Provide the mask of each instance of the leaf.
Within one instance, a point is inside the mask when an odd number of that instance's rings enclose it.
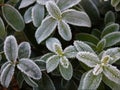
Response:
[[[46,2],[53,1],[53,2],[57,0],[36,0],[38,4],[45,5],[48,3]]]
[[[59,69],[62,76],[65,80],[70,80],[72,78],[73,74],[73,69],[71,63],[69,61],[69,65],[68,68],[64,68],[60,63],[59,65]]]
[[[22,75],[24,73],[18,72],[17,76],[16,80],[17,78],[17,83],[20,89],[21,89],[24,81],[24,79]]]
[[[3,21],[1,17],[0,18],[0,38],[4,38],[6,35],[5,26]]]
[[[64,55],[68,58],[75,58],[77,53],[77,51],[74,46],[71,45],[67,47],[64,49]]]
[[[97,55],[89,52],[79,52],[76,56],[77,59],[85,64],[90,67],[95,67],[98,63],[99,65],[100,61]]]
[[[34,7],[31,7],[29,8],[25,11],[24,18],[25,23],[29,23],[32,22],[32,8]]]
[[[115,21],[115,16],[113,12],[112,11],[108,11],[105,15],[105,17],[104,21],[105,25],[108,25],[110,23],[114,23]]]
[[[104,75],[110,80],[114,82],[115,82],[115,83],[120,85],[120,72],[116,67],[109,64],[106,66],[104,66],[103,71]]]
[[[49,57],[47,61],[46,62],[46,68],[48,73],[51,72],[56,69],[59,63],[60,59],[60,57],[56,55],[52,55],[54,56]]]
[[[88,71],[87,73],[83,74],[83,75],[81,79],[80,84],[78,88],[78,90],[87,90],[88,89],[93,90],[97,90],[97,89],[99,86],[102,79],[102,74],[96,75],[98,76],[94,75],[93,76],[92,70]]]
[[[120,1],[118,0],[111,0],[111,2],[112,6],[116,7],[119,3]]]
[[[61,47],[61,42],[56,38],[52,37],[54,38],[48,38],[46,41],[46,46],[50,51],[55,52],[54,49],[54,45],[53,47],[54,43],[55,43],[59,44]]]
[[[42,74],[40,69],[33,61],[29,59],[23,58],[24,59],[20,59],[19,63],[17,64],[17,68],[22,72],[28,76],[34,79],[38,79],[37,80],[41,78]]]
[[[14,36],[11,35],[7,37],[4,43],[4,52],[6,57],[8,61],[14,61],[15,62],[18,56],[18,47],[17,42]]]
[[[93,75],[100,75],[98,74],[102,73],[103,69],[101,65],[99,64],[98,64],[94,67],[93,71]]]
[[[3,16],[7,23],[15,30],[19,32],[23,30],[25,26],[24,20],[23,19],[21,15],[18,11],[18,10],[13,7],[9,5],[4,5],[3,7],[2,5],[2,10]]]
[[[119,41],[120,43],[120,32],[112,32],[114,33],[110,33],[104,36],[102,39],[106,39],[106,47],[109,47],[114,45],[118,43]]]
[[[24,8],[34,3],[36,0],[22,0],[20,4],[19,9]]]
[[[23,77],[27,84],[31,86],[32,87],[38,87],[37,83],[34,81],[29,77],[24,74],[22,74]]]
[[[62,14],[63,20],[68,23],[73,25],[80,26],[91,27],[91,22],[88,16],[85,12],[81,11],[77,11],[73,9],[67,9],[69,10],[65,10]]]
[[[0,76],[1,74],[5,68],[6,68],[9,63],[10,65],[10,62],[8,61],[3,64],[2,65],[0,69]]]
[[[46,7],[49,14],[54,18],[58,20],[61,20],[61,12],[59,8],[55,3],[56,2],[50,1],[46,3]]]
[[[75,38],[78,40],[82,41],[86,41],[92,43],[96,45],[99,41],[99,39],[93,35],[85,33],[80,33],[76,34]]]
[[[45,73],[44,72],[42,77],[38,82],[38,87],[33,87],[33,90],[56,90],[53,82],[51,78]]]
[[[119,3],[115,8],[116,11],[120,11],[120,1]]]
[[[58,7],[59,7],[61,11],[63,11],[74,6],[78,4],[81,0],[59,0],[58,3]]]
[[[32,9],[32,20],[35,27],[39,27],[44,17],[44,6],[43,5],[35,4],[35,5]]]
[[[24,58],[30,58],[31,52],[31,48],[29,43],[27,42],[23,42],[19,45],[18,50],[18,55],[19,59]]]
[[[61,45],[60,45],[56,43],[54,43],[53,46],[53,48],[56,54],[60,56],[63,56],[64,54],[63,50],[62,49]]]
[[[45,71],[46,69],[46,62],[42,60],[35,60],[35,62],[41,70],[41,71]]]
[[[59,21],[58,24],[58,31],[60,35],[64,40],[69,41],[72,39],[72,33],[69,25],[63,20],[61,21]]]
[[[47,38],[49,37],[47,36],[50,36],[56,27],[57,23],[57,21],[51,17],[46,17],[42,22],[40,26],[41,27],[38,27],[37,31],[35,33],[35,37],[37,41],[39,44],[44,40]],[[46,28],[46,26],[47,26],[47,27]]]
[[[101,34],[101,31],[98,29],[93,29],[91,33],[91,34],[99,39]]]
[[[91,47],[87,44],[81,41],[76,40],[75,42],[74,40],[74,45],[77,51],[86,51],[90,52],[95,53]]]
[[[9,85],[12,79],[14,73],[15,67],[14,65],[9,64],[8,63],[2,72],[0,78],[1,83],[4,87],[8,88]]]
[[[109,63],[112,64],[116,62],[116,61],[120,59],[120,48],[116,47],[115,48],[111,48],[106,50],[103,54],[102,57],[103,57],[107,55],[109,55],[111,59],[110,59]]]
[[[114,32],[119,31],[119,24],[114,23],[112,24],[111,24],[105,27],[103,31],[102,30],[101,38],[110,33]]]
[[[101,51],[105,48],[106,42],[106,41],[107,40],[103,39],[99,41],[96,47],[97,51]]]
[[[60,64],[61,64],[63,68],[68,68],[69,66],[69,60],[64,56],[60,58]]]

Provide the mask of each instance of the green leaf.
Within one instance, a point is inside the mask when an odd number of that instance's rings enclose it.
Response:
[[[54,56],[49,57],[47,61],[46,62],[46,68],[48,73],[51,72],[56,69],[59,63],[60,59],[60,57],[56,55],[52,55]]]
[[[67,9],[69,10],[65,10],[62,14],[63,20],[65,20],[65,22],[66,22],[73,25],[80,26],[91,27],[91,22],[88,16],[85,12],[81,11],[77,11],[73,9]]]
[[[40,25],[44,17],[44,6],[43,5],[35,4],[35,5],[32,9],[32,20],[35,27],[41,26]]]
[[[19,59],[24,58],[30,58],[31,52],[31,48],[29,43],[27,42],[23,42],[19,45],[18,50],[18,55]]]
[[[60,58],[60,63],[64,68],[68,68],[69,66],[69,60],[64,56]]]
[[[99,39],[93,35],[85,33],[80,33],[76,34],[75,38],[78,40],[82,41],[86,41],[92,43],[96,45],[99,41]]]
[[[24,81],[24,79],[22,75],[24,73],[18,72],[17,76],[16,80],[17,78],[17,83],[20,89],[21,89]]]
[[[23,19],[21,15],[18,11],[18,10],[13,7],[9,5],[4,5],[3,7],[2,5],[2,10],[3,16],[7,23],[15,30],[19,32],[23,30],[25,26],[24,20]]]
[[[87,44],[81,41],[76,40],[75,42],[74,40],[74,45],[77,51],[86,51],[90,52],[95,53],[91,47]]]
[[[98,29],[93,29],[91,33],[93,35],[99,39],[101,34],[101,31]]]
[[[64,40],[69,41],[72,39],[72,33],[69,25],[63,20],[62,20],[58,22],[58,31],[60,35]]]
[[[65,80],[70,80],[72,78],[73,74],[73,69],[71,63],[69,61],[69,65],[68,68],[64,68],[60,63],[59,65],[59,69],[62,76]]]
[[[56,43],[60,45],[61,47],[61,44],[59,40],[58,39],[53,37],[54,38],[48,38],[46,41],[46,46],[50,51],[55,52],[53,44],[54,46],[54,43]]]
[[[97,89],[99,86],[102,79],[102,74],[96,75],[98,76],[94,75],[93,76],[92,70],[88,71],[87,73],[83,74],[83,75],[81,79],[80,84],[78,88],[78,90],[87,90],[88,89],[93,90],[97,90]]]
[[[115,16],[113,12],[112,11],[108,11],[105,15],[105,17],[104,21],[105,25],[108,25],[110,23],[114,23],[115,21]]]
[[[25,23],[29,23],[32,22],[32,8],[34,7],[31,7],[29,8],[25,11],[24,18]]]
[[[102,30],[101,38],[110,33],[114,32],[119,31],[119,24],[114,23],[112,24],[111,24],[105,27],[103,31]]]
[[[74,6],[78,4],[81,0],[59,0],[58,3],[59,8],[63,11]]]
[[[95,67],[98,63],[99,65],[100,61],[97,55],[93,53],[87,52],[79,52],[76,56],[77,59],[85,64],[90,67]]]
[[[53,46],[53,48],[55,52],[58,56],[63,56],[64,54],[63,50],[62,49],[61,45],[60,45],[56,43],[54,43]]]
[[[41,70],[41,71],[45,71],[46,69],[46,62],[42,60],[35,60],[35,62]]]
[[[109,64],[106,66],[104,66],[103,71],[104,75],[110,80],[114,82],[115,82],[115,83],[120,85],[120,72],[116,67]]]
[[[23,77],[27,84],[32,87],[38,87],[37,83],[34,81],[29,77],[24,74],[22,74]]]
[[[1,17],[0,18],[0,38],[4,38],[6,35],[5,26],[3,21]]]
[[[105,37],[101,38],[106,40],[106,47],[109,47],[114,45],[118,43],[119,41],[120,43],[120,32],[112,32],[114,33],[110,33],[104,36]]]
[[[18,47],[17,42],[14,36],[11,35],[7,37],[4,43],[4,52],[6,57],[8,61],[14,61],[14,63],[17,59],[18,55]]]
[[[120,1],[119,3],[115,8],[116,11],[120,11]]]
[[[40,69],[33,61],[29,59],[23,58],[24,59],[20,59],[19,63],[17,64],[17,68],[22,72],[28,76],[34,79],[38,79],[37,80],[41,78],[42,74]]]
[[[120,1],[118,0],[111,0],[111,4],[115,7],[119,4]]]
[[[34,3],[36,0],[22,0],[20,4],[19,9],[24,8]]]
[[[51,1],[50,1],[46,3],[46,7],[49,14],[54,18],[58,20],[61,20],[61,12],[58,6],[57,6],[55,2]]]
[[[0,79],[1,83],[4,87],[8,88],[9,85],[12,79],[14,72],[15,68],[16,67],[10,64],[7,64],[3,71],[1,73]]]
[[[44,40],[50,36],[56,27],[57,23],[57,21],[51,17],[46,17],[42,22],[40,26],[41,27],[38,27],[37,31],[35,33],[35,37],[37,41],[39,44]],[[47,27],[46,28],[46,26],[47,26]]]
[[[75,58],[77,53],[77,51],[74,46],[71,45],[67,47],[64,49],[64,55],[68,58]]]
[[[97,51],[101,51],[105,48],[106,42],[106,41],[107,40],[103,39],[99,41],[96,47]]]

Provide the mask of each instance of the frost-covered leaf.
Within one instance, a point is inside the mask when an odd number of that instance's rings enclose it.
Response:
[[[46,62],[46,68],[48,73],[51,72],[56,69],[59,63],[60,59],[60,57],[56,55],[54,55],[49,58],[48,59]]]
[[[32,8],[34,7],[29,7],[26,11],[24,15],[24,19],[25,23],[30,23],[32,20]]]
[[[19,71],[17,74],[17,78],[15,79],[17,79],[17,83],[20,89],[21,89],[24,81],[24,79],[22,75],[23,73]]]
[[[38,3],[42,5],[46,5],[47,2],[51,1],[55,2],[53,1],[58,1],[56,0],[36,0],[37,2]]]
[[[81,41],[76,41],[78,40],[74,41],[74,45],[77,51],[86,51],[90,52],[95,53],[91,47],[87,44]]]
[[[42,22],[40,26],[40,28],[39,26],[36,32],[35,31],[35,36],[38,43],[40,43],[44,40],[49,36],[50,36],[56,27],[57,23],[57,21],[51,17],[46,17]]]
[[[12,79],[14,73],[15,67],[16,66],[14,66],[10,64],[6,65],[6,66],[2,72],[0,78],[1,83],[3,86],[7,88],[9,85]]]
[[[68,23],[73,25],[80,26],[91,27],[91,22],[88,16],[85,12],[81,11],[77,11],[73,9],[67,9],[69,10],[65,10],[62,14],[63,20],[64,20]]]
[[[65,80],[70,80],[72,78],[73,74],[73,69],[71,63],[69,61],[69,65],[68,68],[64,68],[60,63],[59,65],[59,69],[62,76]]]
[[[52,1],[48,1],[50,2],[47,2],[46,7],[48,12],[52,17],[56,19],[61,20],[61,12],[59,8],[56,4],[56,3]]]
[[[69,41],[72,39],[72,33],[69,25],[63,20],[62,20],[58,22],[58,31],[60,35],[64,40]]]
[[[32,9],[32,20],[35,27],[41,26],[40,25],[44,17],[44,6],[43,5],[35,4],[35,5]]]
[[[61,45],[57,44],[59,43],[54,43],[53,46],[53,48],[56,54],[60,56],[63,56],[64,54],[63,50],[62,49]]]
[[[97,51],[101,51],[105,48],[106,42],[106,41],[107,40],[103,39],[99,41],[96,47]]]
[[[105,16],[104,22],[106,25],[110,23],[114,23],[115,21],[115,16],[113,12],[112,11],[108,11],[105,15]]]
[[[72,7],[78,4],[81,0],[59,0],[58,3],[59,8],[62,10],[62,11]]]
[[[103,54],[102,57],[103,57],[107,55],[111,56],[110,57],[110,59],[109,63],[112,64],[118,60],[120,59],[120,48],[116,47],[115,48],[111,48],[106,50]]]
[[[120,2],[119,0],[111,0],[111,3],[115,8]]]
[[[8,61],[6,62],[1,66],[0,71],[0,75],[4,69],[5,69],[8,64],[10,64],[10,62]]]
[[[29,58],[31,54],[31,48],[29,43],[27,42],[23,42],[19,45],[18,50],[18,57],[19,59],[24,58]]]
[[[5,26],[3,21],[1,17],[0,18],[0,38],[4,38],[6,35]]]
[[[104,75],[110,80],[120,85],[120,72],[116,67],[111,65],[106,65],[108,66],[104,66],[103,71]]]
[[[71,45],[67,47],[64,49],[64,55],[68,58],[75,58],[78,51],[76,50],[74,46]]]
[[[35,60],[35,62],[41,70],[41,71],[45,71],[46,69],[46,62],[43,60]]]
[[[96,54],[88,52],[79,52],[76,57],[77,57],[78,60],[84,63],[88,66],[91,67],[95,67],[98,63],[99,65],[100,61]]]
[[[102,32],[101,37],[103,37],[108,34],[114,32],[119,31],[119,24],[114,23],[112,24],[111,24],[105,27],[103,31]]]
[[[102,66],[99,64],[98,64],[94,67],[93,71],[93,75],[99,75],[103,70]]]
[[[69,60],[64,56],[60,58],[60,64],[63,66],[61,67],[68,68],[69,66]]]
[[[20,32],[21,31],[24,29],[25,25],[24,21],[21,15],[18,11],[18,10],[11,6],[12,5],[7,5],[7,4],[3,6],[2,5],[2,10],[3,16],[7,23],[15,30]]]
[[[93,75],[92,70],[90,70],[90,71],[84,74],[83,75],[81,79],[80,84],[78,88],[78,90],[87,90],[88,89],[93,90],[97,90],[98,86],[99,86],[102,79],[102,74],[97,75]]]
[[[115,8],[116,11],[120,11],[120,1],[119,3]]]
[[[4,49],[5,55],[8,61],[14,61],[15,62],[18,56],[18,47],[17,42],[14,36],[11,35],[7,37],[4,43]]]
[[[24,8],[34,3],[36,0],[22,0],[20,4],[19,9]]]
[[[31,86],[32,87],[38,87],[37,83],[31,79],[31,78],[24,74],[22,74],[23,77],[27,84]]]
[[[46,46],[50,51],[55,52],[54,49],[54,45],[53,47],[54,43],[60,44],[58,45],[62,46],[61,45],[60,41],[56,38],[50,38],[46,40]]]
[[[109,47],[114,45],[118,43],[119,41],[120,43],[120,32],[112,32],[114,33],[110,33],[104,36],[102,39],[106,39],[106,47]]]
[[[30,59],[22,58],[24,59],[20,59],[18,65],[17,63],[17,68],[22,72],[28,76],[34,79],[40,79],[42,75],[40,68],[31,60]]]

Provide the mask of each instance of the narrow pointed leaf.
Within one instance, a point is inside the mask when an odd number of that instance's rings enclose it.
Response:
[[[24,29],[25,25],[24,21],[21,15],[18,11],[18,10],[13,7],[9,5],[4,5],[3,7],[2,5],[2,10],[3,16],[7,23],[15,30],[20,32],[21,31]]]
[[[56,55],[54,55],[49,58],[48,59],[46,62],[46,68],[48,73],[51,72],[56,69],[59,63],[60,59],[60,57]]]
[[[69,65],[68,68],[64,68],[60,63],[59,65],[59,69],[62,76],[65,80],[70,80],[72,78],[73,74],[73,69],[71,63],[69,61]]]
[[[44,17],[44,6],[42,5],[36,4],[32,9],[32,20],[35,27],[41,26],[40,25]]]
[[[49,14],[54,18],[59,20],[60,18],[61,20],[61,12],[59,8],[55,3],[56,2],[50,1],[48,3],[47,1],[46,7]]]
[[[91,27],[91,22],[88,16],[85,12],[81,11],[78,11],[71,9],[67,10],[65,10],[62,14],[63,20],[64,20],[68,23],[73,25],[80,26]]]
[[[24,19],[25,23],[30,23],[32,20],[32,8],[34,7],[31,7],[27,9],[24,15]]]
[[[22,72],[28,76],[34,79],[40,79],[42,75],[40,68],[35,64],[32,60],[23,58],[23,60],[22,58],[19,62],[19,64],[17,64],[17,68]]]
[[[106,77],[110,80],[118,84],[120,84],[120,72],[116,67],[111,65],[108,65],[104,67],[103,72]]]
[[[95,67],[96,65],[100,63],[100,61],[98,57],[96,57],[98,56],[94,54],[89,52],[79,52],[76,57],[77,57],[77,59],[85,64],[90,67]]]
[[[1,17],[0,18],[0,38],[4,38],[6,35],[5,26],[3,21]]]
[[[18,47],[17,42],[14,36],[10,35],[12,36],[8,36],[5,41],[4,44],[4,49],[5,55],[8,61],[16,61],[16,60],[18,56]]]
[[[4,69],[1,74],[0,79],[2,85],[7,88],[9,85],[12,79],[14,72],[15,68],[16,67],[10,64],[8,64]]]
[[[59,8],[62,10],[62,11],[72,7],[78,4],[81,0],[59,0],[58,3]]]
[[[50,36],[56,27],[57,23],[57,21],[51,17],[48,17],[44,19],[41,24],[40,27],[39,26],[35,34],[36,39],[38,43],[40,43],[47,38],[49,37],[47,36]]]
[[[20,4],[19,9],[24,8],[34,3],[36,0],[22,0]]]
[[[72,33],[70,27],[66,22],[62,20],[63,21],[59,21],[58,24],[58,31],[60,35],[64,40],[69,41],[72,39]]]
[[[98,76],[94,75],[93,74],[91,69],[90,71],[84,74],[83,74],[82,78],[80,82],[80,84],[78,88],[78,90],[87,90],[88,89],[93,90],[97,90],[98,86],[99,86],[102,79],[102,74],[96,75]]]
[[[31,48],[29,43],[27,42],[23,42],[19,45],[18,50],[18,57],[19,59],[24,58],[29,58],[31,54]]]

